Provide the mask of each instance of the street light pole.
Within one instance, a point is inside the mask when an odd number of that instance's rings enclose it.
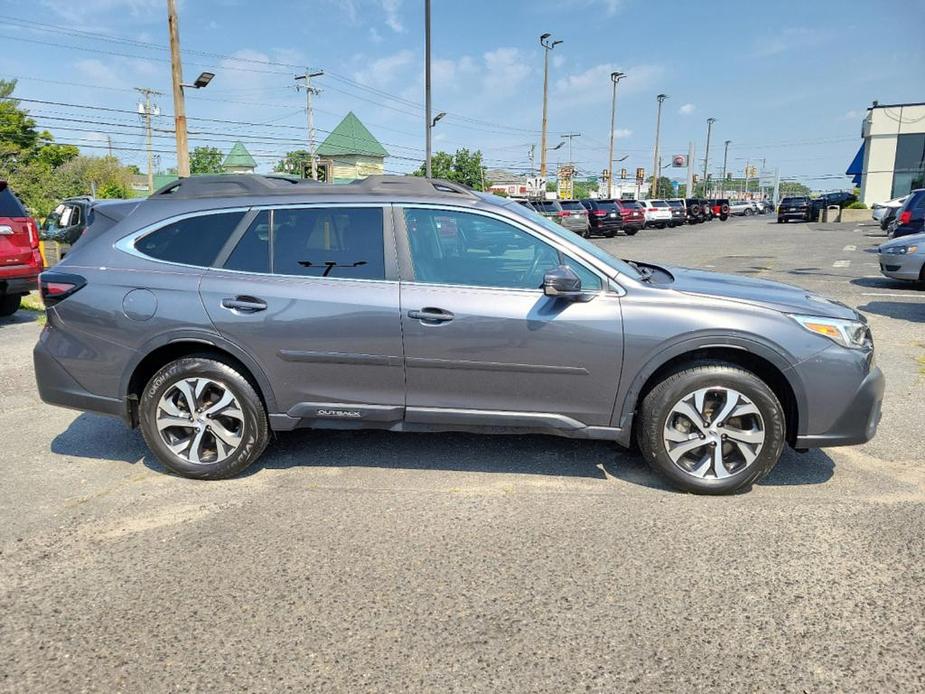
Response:
[[[550,41],[551,33],[545,33],[540,36],[540,43],[544,50],[544,71],[543,94],[542,124],[541,131],[541,157],[539,177],[545,180],[547,173],[547,163],[546,152],[548,112],[548,59],[550,51],[563,41],[559,40]]]
[[[723,168],[722,173],[721,194],[721,198],[725,198],[725,184],[727,168],[728,150],[731,140],[726,140],[724,143],[724,149]]]
[[[432,173],[431,161],[432,155],[432,139],[431,92],[431,5],[430,0],[425,0],[425,112],[426,146],[425,173],[427,178],[432,178]]]
[[[660,119],[663,101],[670,97],[665,94],[657,94],[657,100],[658,104],[657,109],[657,120],[656,129],[655,148],[653,164],[653,184],[649,192],[650,197],[655,197],[657,194],[657,188],[659,172],[659,156],[660,134]]]
[[[704,164],[704,171],[703,182],[705,197],[707,190],[707,178],[709,155],[711,132],[713,123],[715,123],[717,119],[711,117],[706,120],[708,126],[706,144]]]
[[[618,71],[611,72],[612,88],[612,106],[610,128],[609,151],[607,167],[608,175],[608,198],[613,198],[613,174],[614,152],[615,122],[616,95],[618,82],[627,75]]]
[[[179,177],[188,177],[190,173],[187,127],[185,111],[185,99],[182,84],[182,72],[178,20],[176,8],[176,0],[167,0],[169,39],[171,58],[172,87],[174,103],[177,165],[177,172]]]

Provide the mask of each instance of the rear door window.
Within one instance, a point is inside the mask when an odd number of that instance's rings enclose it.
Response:
[[[209,214],[185,218],[169,223],[139,239],[135,244],[136,250],[145,255],[158,260],[188,265],[207,267],[214,262],[218,254],[244,216],[244,211]]]

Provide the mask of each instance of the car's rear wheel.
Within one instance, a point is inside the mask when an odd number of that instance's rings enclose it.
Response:
[[[615,236],[616,232],[612,230],[609,230],[604,232],[604,236],[607,238],[612,238]]]
[[[200,479],[225,479],[241,472],[258,458],[267,444],[269,435],[265,408],[251,383],[235,368],[210,356],[190,356],[171,362],[158,371],[150,380],[141,396],[139,414],[141,429],[146,442],[157,457],[166,467],[182,476]]]
[[[648,464],[680,489],[700,494],[726,494],[748,487],[768,473],[780,458],[786,439],[785,420],[783,408],[772,390],[754,374],[734,365],[716,361],[700,361],[686,366],[668,375],[646,395],[641,406],[637,438],[641,450]]]
[[[592,234],[590,227],[586,227],[581,233],[581,236],[586,239],[591,238]]]
[[[635,228],[630,228],[624,229],[624,233],[628,236],[633,236],[637,234],[639,230],[639,228],[633,227]]]
[[[20,308],[21,298],[20,294],[14,294],[12,295],[3,295],[0,299],[0,317],[5,317],[13,315]]]

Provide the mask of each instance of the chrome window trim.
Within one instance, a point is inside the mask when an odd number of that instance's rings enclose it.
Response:
[[[113,244],[113,248],[138,258],[151,262],[180,267],[273,278],[276,277],[289,279],[384,283],[396,284],[400,280],[332,277],[319,277],[267,272],[269,273],[233,270],[211,265],[201,266],[158,259],[140,252],[134,245],[142,238],[168,224],[197,217],[218,214],[241,212],[281,209],[297,209],[311,207],[320,207],[381,208],[383,212],[383,237],[385,237],[384,220],[387,210],[392,204],[377,202],[337,202],[331,203],[316,202],[312,203],[293,203],[281,205],[270,203],[242,207],[220,208],[184,213],[165,218],[133,232],[118,240]]]
[[[393,204],[403,215],[405,208],[422,209],[432,209],[475,214],[491,218],[510,225],[527,233],[570,257],[575,258],[590,272],[601,280],[601,290],[589,293],[589,296],[600,296],[615,292],[619,297],[626,294],[625,290],[611,277],[603,273],[596,264],[591,264],[587,256],[582,249],[570,246],[563,239],[548,237],[542,229],[535,229],[520,221],[494,212],[472,207],[448,204],[403,202]],[[420,286],[434,286],[526,292],[536,292],[542,294],[542,289],[495,287],[480,285],[474,285],[416,282],[405,283]]]

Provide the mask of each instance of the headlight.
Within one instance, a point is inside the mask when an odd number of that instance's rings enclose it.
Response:
[[[907,246],[895,246],[880,250],[882,254],[901,255],[917,253],[918,247],[914,245]]]
[[[790,315],[794,320],[808,331],[824,336],[845,347],[856,349],[864,349],[873,347],[871,335],[867,323],[860,321],[843,320],[816,316],[796,315]]]

